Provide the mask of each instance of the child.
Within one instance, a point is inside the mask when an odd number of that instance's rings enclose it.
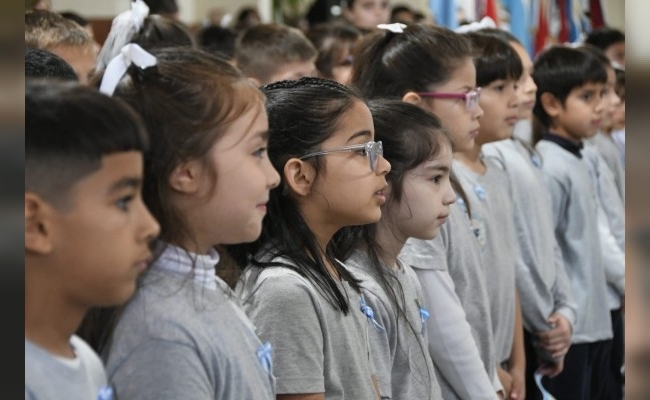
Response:
[[[25,46],[47,50],[62,58],[72,66],[81,84],[87,84],[91,73],[94,72],[97,55],[94,48],[94,41],[88,32],[76,23],[50,11],[35,10],[25,12]]]
[[[601,50],[610,61],[615,64],[616,67],[623,69],[625,68],[625,34],[616,28],[602,27],[590,32],[585,39],[585,43],[596,47]]]
[[[376,29],[378,24],[387,24],[390,20],[390,13],[389,0],[345,0],[343,8],[343,17],[351,24],[363,32],[366,33]]]
[[[32,78],[55,79],[78,82],[78,78],[71,66],[64,60],[58,56],[46,50],[30,48],[26,48],[25,53],[25,78]]]
[[[98,56],[97,65],[97,71],[102,71],[113,58],[119,54],[121,49],[128,43],[136,43],[147,51],[157,47],[174,46],[185,46],[196,47],[194,36],[187,27],[181,22],[166,16],[155,14],[149,16],[149,9],[143,0],[136,0],[131,3],[130,9],[121,13],[113,19],[111,28]]]
[[[371,330],[370,337],[381,397],[388,399],[442,399],[429,352],[425,321],[431,312],[423,307],[425,294],[412,268],[400,261],[398,255],[409,237],[427,240],[434,238],[449,213],[448,207],[456,198],[449,180],[451,165],[451,143],[443,132],[438,119],[430,113],[414,105],[397,100],[374,100],[369,104],[377,136],[386,145],[385,156],[391,163],[391,170],[387,177],[389,185],[386,191],[387,200],[382,209],[382,217],[379,223],[361,227],[363,239],[346,263],[361,279],[365,301],[375,312],[375,317],[383,329]]]
[[[605,66],[607,73],[606,94],[605,96],[606,104],[602,115],[600,128],[596,134],[586,140],[586,144],[590,145],[599,155],[610,171],[616,187],[617,192],[623,202],[625,199],[625,173],[619,149],[612,137],[614,112],[621,102],[621,101],[615,90],[617,79],[615,69],[610,61],[604,55],[600,50],[589,45],[580,48],[586,51],[592,52],[596,57],[600,58]]]
[[[624,342],[624,334],[622,316],[622,306],[625,295],[625,216],[624,195],[624,186],[617,185],[616,178],[622,174],[618,150],[613,142],[603,131],[611,127],[614,109],[621,102],[614,89],[616,80],[614,68],[601,51],[591,46],[579,48],[600,59],[607,72],[607,82],[602,100],[605,104],[599,132],[594,136],[586,139],[583,155],[590,165],[591,176],[594,180],[598,195],[599,230],[603,252],[603,257],[608,285],[608,298],[612,321],[613,335],[611,343],[611,364],[610,373],[606,376],[609,381],[607,398],[622,399],[623,381],[621,371],[623,364]],[[609,152],[603,152],[603,145],[607,145]],[[615,169],[619,173],[613,173]]]
[[[481,261],[479,248],[466,215],[456,205],[451,205],[449,219],[435,239],[426,241],[411,239],[405,245],[400,256],[406,264],[413,266],[424,290],[428,295],[423,306],[429,310],[435,310],[427,321],[429,349],[445,399],[494,399],[503,388],[497,376],[494,342],[484,266]],[[468,39],[445,28],[411,24],[402,30],[398,25],[394,31],[381,30],[366,37],[355,55],[352,82],[368,97],[389,97],[416,104],[435,113],[450,136],[454,152],[472,150],[483,112],[478,103],[479,92],[476,88],[476,74]]]
[[[112,389],[107,386],[106,372],[99,358],[88,345],[74,333],[89,309],[95,306],[110,306],[125,303],[135,290],[137,277],[145,268],[151,256],[149,244],[159,232],[159,227],[143,203],[140,194],[142,179],[142,153],[146,148],[147,140],[141,120],[132,110],[121,102],[72,83],[28,81],[25,91],[25,397],[31,399],[112,399]]]
[[[249,28],[240,35],[235,44],[235,63],[240,70],[260,86],[266,84],[287,79],[297,79],[315,74],[315,62],[317,55],[317,51],[311,43],[299,29],[280,24],[261,24]]]
[[[266,156],[268,125],[261,92],[227,61],[192,48],[177,47],[153,50],[157,65],[147,68],[131,65],[119,82],[115,81],[110,63],[103,77],[102,88],[110,93],[117,83],[114,95],[132,105],[143,117],[152,137],[152,147],[145,159],[144,199],[162,225],[154,262],[144,276],[134,297],[121,313],[105,352],[108,375],[120,398],[273,399],[274,395],[269,343],[262,344],[223,280],[217,277],[215,266],[221,259],[215,245],[254,241],[259,236],[270,189],[278,185],[279,177]]]
[[[265,220],[261,239],[249,246],[233,250],[238,260],[249,264],[236,288],[246,312],[260,331],[260,337],[273,343],[278,398],[305,399],[377,399],[368,339],[369,329],[376,329],[376,322],[360,291],[359,281],[341,261],[347,254],[342,250],[349,246],[348,226],[377,222],[381,215],[380,207],[386,200],[386,176],[391,166],[382,156],[382,143],[373,141],[374,133],[372,117],[361,97],[348,88],[333,81],[317,78],[303,78],[297,81],[282,81],[264,87],[270,129],[269,156],[276,169],[282,171],[281,186],[271,191],[269,202],[269,217]]]
[[[306,35],[318,51],[318,55],[315,64],[319,76],[325,78],[334,80],[345,85],[349,84],[350,77],[352,69],[352,53],[355,47],[361,39],[361,32],[354,27],[338,23],[323,23],[310,29]]]
[[[481,121],[479,133],[471,150],[455,153],[454,169],[470,204],[461,203],[461,207],[468,206],[471,211],[470,219],[480,246],[486,271],[487,283],[496,349],[497,363],[502,367],[498,369],[505,392],[515,398],[523,398],[525,394],[525,362],[521,316],[515,281],[515,260],[517,252],[516,234],[512,212],[511,189],[506,175],[495,160],[483,157],[482,148],[484,144],[509,138],[519,117],[518,81],[523,71],[522,63],[514,50],[505,42],[499,39],[471,32],[465,35],[471,40],[476,70],[476,81],[481,90],[479,105],[484,111]]]
[[[615,90],[621,101],[615,109],[612,117],[613,121],[611,137],[617,145],[621,154],[621,158],[624,169],[625,167],[625,74],[624,70],[616,68],[615,70],[616,74],[616,81]]]
[[[553,395],[559,398],[582,399],[593,399],[606,391],[602,386],[607,372],[607,340],[613,338],[607,295],[607,287],[598,226],[598,206],[596,189],[593,184],[588,163],[582,156],[582,139],[592,136],[598,129],[604,106],[601,100],[607,79],[606,71],[600,60],[584,51],[565,47],[555,46],[540,54],[535,62],[533,76],[538,87],[534,114],[546,131],[536,147],[544,161],[542,168],[545,183],[551,195],[555,232],[580,315],[575,322],[571,347],[565,357],[563,372],[554,378],[546,380],[544,384]]]
[[[497,160],[497,165],[504,169],[509,181],[518,248],[516,260],[516,282],[522,311],[526,360],[526,376],[527,398],[534,398],[538,395],[533,378],[539,367],[543,366],[542,372],[552,377],[560,373],[563,367],[563,356],[570,345],[572,328],[576,319],[577,312],[570,285],[559,251],[554,232],[550,195],[544,184],[540,169],[542,160],[530,145],[517,138],[513,134],[510,139],[493,142],[482,146],[484,156]],[[522,63],[523,71],[518,83],[520,105],[518,111],[519,118],[528,122],[532,115],[537,87],[532,79],[533,65],[529,55],[515,37],[504,31],[495,29],[482,29],[478,34],[500,38],[508,42],[518,55]]]

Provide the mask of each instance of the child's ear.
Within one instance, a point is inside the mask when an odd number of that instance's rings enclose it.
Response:
[[[544,92],[540,97],[541,106],[544,110],[549,116],[549,117],[553,118],[557,117],[563,108],[563,104],[552,94],[548,92]]]
[[[288,190],[300,196],[305,197],[311,193],[311,188],[316,176],[316,172],[310,164],[296,158],[290,158],[285,164],[283,171],[287,187]]]
[[[204,170],[202,163],[198,160],[192,160],[180,164],[174,168],[169,177],[169,184],[175,191],[187,194],[191,194],[195,193],[200,189],[202,177]]]
[[[42,255],[52,252],[52,237],[53,233],[52,226],[52,208],[41,198],[33,193],[25,193],[25,251]]]
[[[421,97],[416,93],[412,91],[408,92],[402,97],[402,101],[412,104],[417,105],[419,105],[421,101]]]

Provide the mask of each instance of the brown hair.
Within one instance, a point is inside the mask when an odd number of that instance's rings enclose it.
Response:
[[[53,12],[42,10],[29,10],[25,12],[25,46],[29,47],[49,50],[58,46],[66,46],[92,49],[94,44],[93,40],[89,33],[82,27],[73,21]]]
[[[267,82],[276,72],[281,65],[293,62],[310,60],[317,56],[317,51],[311,43],[299,29],[279,24],[260,24],[247,29],[238,37],[235,47],[235,59],[237,67],[248,76],[256,78],[261,82]]]
[[[334,67],[343,63],[348,62],[352,65],[352,59],[348,60],[344,58],[346,53],[351,54],[354,47],[361,38],[362,34],[358,29],[350,25],[334,22],[332,23],[323,23],[315,26],[308,31],[307,37],[318,50],[318,55],[315,63],[318,70],[322,76],[329,79],[333,79],[332,71]]]
[[[196,240],[182,213],[170,199],[171,189],[168,179],[174,168],[183,162],[195,159],[205,159],[209,150],[235,120],[255,106],[263,107],[264,95],[234,67],[223,59],[200,50],[188,47],[170,47],[152,50],[152,54],[157,57],[157,66],[143,70],[132,65],[115,90],[114,96],[123,99],[142,116],[151,138],[151,149],[145,155],[145,173],[143,189],[143,199],[161,226],[160,240],[170,243],[178,243],[183,240]]]

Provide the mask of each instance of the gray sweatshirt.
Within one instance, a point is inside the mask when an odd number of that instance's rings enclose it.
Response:
[[[551,200],[556,239],[561,250],[565,268],[571,282],[574,296],[579,312],[577,320],[574,326],[572,343],[589,343],[612,338],[612,331],[607,294],[607,285],[598,225],[598,207],[597,190],[591,177],[588,162],[583,158],[579,158],[552,141],[542,140],[535,147],[544,161],[542,168],[544,180],[551,196]]]
[[[519,292],[524,328],[530,332],[541,332],[551,328],[547,321],[550,315],[558,311],[574,325],[576,320],[576,305],[574,301],[569,280],[563,264],[562,255],[556,241],[554,231],[551,199],[543,180],[541,169],[541,159],[537,154],[531,155],[519,140],[508,139],[484,145],[482,149],[485,156],[499,160],[499,165],[504,168],[510,182],[518,251],[516,261],[516,281]]]

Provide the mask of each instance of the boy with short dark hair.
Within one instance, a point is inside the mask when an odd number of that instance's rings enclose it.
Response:
[[[30,48],[26,48],[25,53],[25,78],[57,79],[67,81],[78,81],[78,77],[70,65],[64,60],[58,56],[46,50]]]
[[[625,68],[625,34],[621,31],[617,29],[608,27],[603,27],[592,31],[588,34],[585,40],[586,44],[592,45],[600,49],[607,57],[611,61],[618,67]]]
[[[559,376],[543,381],[551,393],[559,399],[596,399],[606,391],[603,384],[608,373],[608,341],[613,337],[609,310],[606,275],[601,242],[599,234],[597,189],[588,162],[582,154],[583,140],[594,135],[599,127],[605,103],[602,98],[606,91],[607,73],[601,61],[592,54],[576,49],[560,46],[554,46],[539,55],[534,65],[533,77],[538,88],[534,114],[543,127],[543,135],[535,147],[543,159],[542,170],[545,184],[550,191],[556,237],[577,305],[578,315],[574,326],[572,344],[564,359],[564,370]]]
[[[262,24],[251,27],[244,31],[236,41],[235,50],[235,62],[238,68],[247,76],[252,79],[260,86],[277,81],[289,79],[296,80],[305,76],[311,76],[316,74],[315,62],[317,55],[317,51],[312,44],[300,30],[280,24]]]
[[[147,144],[144,128],[138,116],[122,102],[73,83],[36,81],[27,81],[25,87],[25,396],[29,399],[112,399],[111,388],[107,386],[106,374],[99,358],[83,340],[74,334],[90,307],[104,307],[122,304],[135,292],[137,277],[146,267],[151,256],[149,244],[158,234],[160,228],[145,206],[140,195],[143,170],[143,153]]]

